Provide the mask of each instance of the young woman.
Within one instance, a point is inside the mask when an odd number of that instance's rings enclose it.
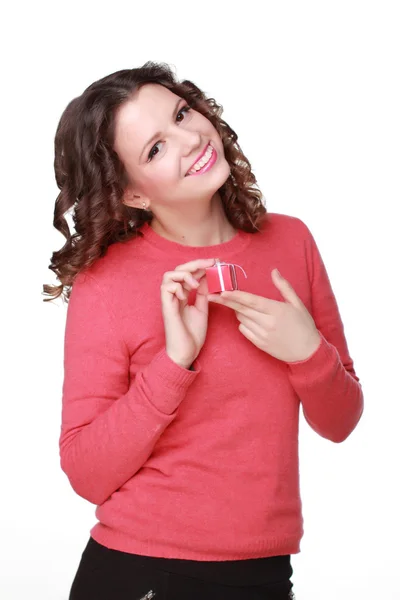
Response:
[[[55,139],[55,173],[60,192],[55,205],[54,225],[68,240],[60,251],[53,253],[51,265],[61,284],[43,287],[49,301],[60,296],[69,300],[66,325],[62,419],[60,442],[61,465],[76,493],[96,505],[96,518],[72,585],[69,600],[222,600],[280,600],[293,598],[291,555],[299,552],[303,529],[298,471],[298,429],[300,404],[307,422],[319,435],[339,443],[349,436],[363,413],[363,393],[349,353],[340,315],[324,264],[309,228],[297,217],[267,212],[250,166],[237,141],[237,135],[221,117],[222,108],[190,81],[179,82],[167,65],[148,62],[141,68],[120,71],[93,83],[67,106],[60,120]],[[216,259],[229,265],[239,290],[210,294],[206,269],[215,269]],[[72,208],[75,232],[71,235],[64,215]]]

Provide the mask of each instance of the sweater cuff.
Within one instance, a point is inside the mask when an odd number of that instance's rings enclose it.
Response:
[[[179,365],[173,361],[167,353],[165,346],[154,358],[152,364],[157,367],[158,374],[162,377],[164,382],[168,385],[178,388],[184,386],[188,383],[191,383],[195,377],[194,372]],[[196,361],[194,361],[191,366],[196,365]],[[196,371],[199,370],[197,366]]]
[[[326,375],[332,372],[340,362],[340,358],[336,348],[328,342],[319,330],[320,340],[320,344],[311,356],[302,361],[286,363],[288,368],[289,376],[299,383],[313,382],[324,379]]]
[[[165,414],[172,414],[178,407],[184,398],[190,386],[199,374],[201,368],[200,363],[197,358],[193,363],[195,371],[184,368],[173,361],[166,352],[165,346],[154,358],[148,367],[146,380],[151,375],[151,387],[154,392],[150,395],[152,404],[160,411]]]

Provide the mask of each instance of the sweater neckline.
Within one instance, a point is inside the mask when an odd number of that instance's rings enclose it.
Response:
[[[173,255],[180,256],[187,256],[195,258],[219,258],[223,259],[228,255],[232,255],[243,250],[249,244],[252,234],[239,229],[231,239],[223,243],[205,246],[188,246],[168,239],[162,236],[153,230],[148,221],[140,228],[144,239],[155,248],[169,256]]]

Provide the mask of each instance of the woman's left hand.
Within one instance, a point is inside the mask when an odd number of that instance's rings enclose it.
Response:
[[[312,317],[290,283],[280,275],[278,269],[273,269],[272,274],[272,280],[284,299],[283,302],[266,298],[239,290],[224,292],[220,294],[208,295],[209,301],[232,308],[240,322],[239,331],[257,347],[276,358],[289,363],[307,360],[317,349],[321,341],[321,337]]]

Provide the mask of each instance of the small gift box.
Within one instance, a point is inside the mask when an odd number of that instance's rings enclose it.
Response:
[[[237,276],[235,267],[240,268],[243,272],[245,277],[247,278],[245,271],[238,265],[222,262],[216,259],[215,265],[206,269],[206,278],[209,294],[225,291],[232,291],[238,289]]]

